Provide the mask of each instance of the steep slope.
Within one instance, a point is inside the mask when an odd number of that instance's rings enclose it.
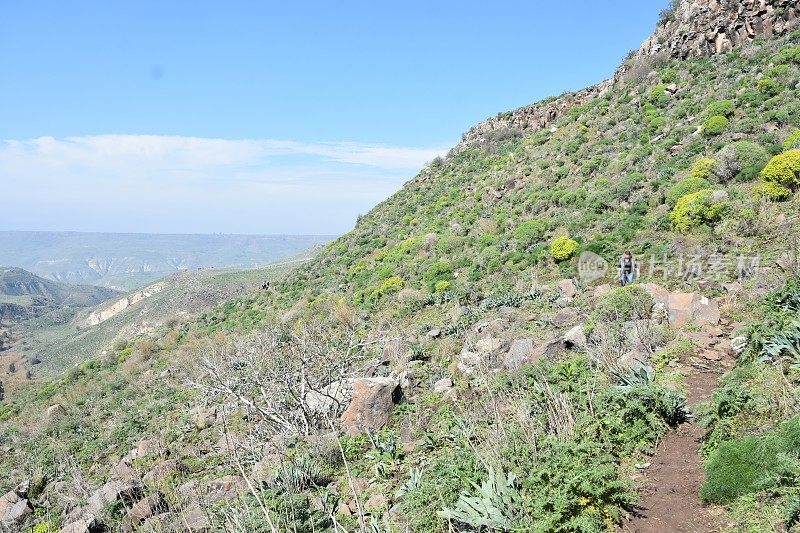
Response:
[[[630,514],[649,521],[659,509],[637,491],[675,470],[657,442],[693,438],[686,432],[708,430],[691,472],[696,489],[681,494],[680,509],[703,509],[702,521],[680,520],[689,530],[730,524],[733,531],[791,527],[798,520],[796,467],[800,308],[797,191],[800,180],[800,50],[795,1],[686,2],[667,12],[655,34],[610,80],[596,87],[499,115],[471,129],[447,158],[435,161],[315,258],[267,291],[254,291],[187,321],[173,323],[28,392],[0,408],[0,435],[9,445],[0,460],[0,489],[39,514],[13,522],[152,530],[305,531],[474,531],[601,532],[627,525],[653,531],[653,522],[625,522]],[[614,289],[616,260],[624,249],[632,250],[642,269],[637,286]],[[706,395],[720,373],[736,365],[705,404],[696,405],[698,382]],[[701,463],[708,474],[703,481],[695,476]]]

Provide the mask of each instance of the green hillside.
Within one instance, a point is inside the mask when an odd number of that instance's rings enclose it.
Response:
[[[749,0],[695,13],[700,2],[687,0],[664,12],[656,37],[632,55],[608,83],[500,115],[472,129],[446,157],[431,163],[394,195],[362,218],[356,228],[266,290],[252,290],[191,318],[164,321],[157,329],[117,342],[109,352],[0,404],[0,438],[9,452],[0,456],[0,494],[27,479],[31,484],[13,493],[31,512],[13,526],[49,531],[71,524],[139,531],[506,531],[575,532],[687,530],[710,531],[795,531],[800,521],[798,458],[800,398],[800,263],[797,214],[800,183],[800,46],[795,3],[777,0],[762,12]],[[642,272],[635,286],[616,288],[616,260],[627,249],[637,258]],[[742,43],[738,33],[707,39],[696,25],[762,28]],[[69,335],[53,340],[54,346],[72,342]]]

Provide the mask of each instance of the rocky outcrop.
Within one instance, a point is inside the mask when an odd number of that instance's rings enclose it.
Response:
[[[165,283],[156,283],[141,290],[132,293],[118,300],[109,306],[101,310],[94,311],[84,320],[84,325],[89,326],[95,326],[119,314],[129,307],[162,291],[165,287]]]
[[[552,127],[555,122],[575,107],[602,96],[618,81],[622,79],[633,69],[653,56],[662,55],[682,59],[726,53],[736,47],[762,36],[783,35],[800,27],[800,6],[796,0],[683,0],[675,11],[664,18],[652,36],[647,39],[616,72],[613,77],[588,88],[503,113],[478,124],[463,134],[461,142],[453,149],[454,153],[513,132],[529,132]]]
[[[378,378],[362,378],[354,380],[352,391],[352,400],[340,419],[342,428],[347,435],[352,436],[358,435],[365,431],[376,431],[382,428],[389,420],[394,404],[398,399],[398,383],[396,379],[376,377]]]
[[[770,37],[776,35],[782,35],[797,28],[800,15],[800,6],[796,0],[683,0],[673,13],[666,12],[665,16],[653,35],[645,41],[635,55],[634,59],[665,53],[674,58],[684,59],[695,56],[707,56],[730,52],[734,48],[759,36]]]

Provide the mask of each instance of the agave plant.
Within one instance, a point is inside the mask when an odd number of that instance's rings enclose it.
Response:
[[[437,514],[443,518],[465,524],[475,528],[486,528],[490,530],[509,530],[515,509],[520,501],[520,496],[516,486],[516,477],[512,474],[505,475],[502,471],[496,471],[490,466],[487,476],[480,485],[472,483],[476,495],[462,493],[453,509],[447,508]]]

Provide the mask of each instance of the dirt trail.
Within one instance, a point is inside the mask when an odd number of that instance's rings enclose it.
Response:
[[[641,499],[630,520],[622,526],[621,531],[627,533],[708,533],[721,531],[725,525],[722,508],[704,506],[699,496],[699,491],[703,481],[703,468],[699,454],[700,440],[704,433],[703,428],[690,421],[667,433],[651,459],[651,465],[644,471],[640,484]],[[721,375],[733,365],[732,357],[726,354],[720,361],[710,361],[700,357],[685,362],[687,398],[690,409],[699,402],[708,398],[716,388]]]

